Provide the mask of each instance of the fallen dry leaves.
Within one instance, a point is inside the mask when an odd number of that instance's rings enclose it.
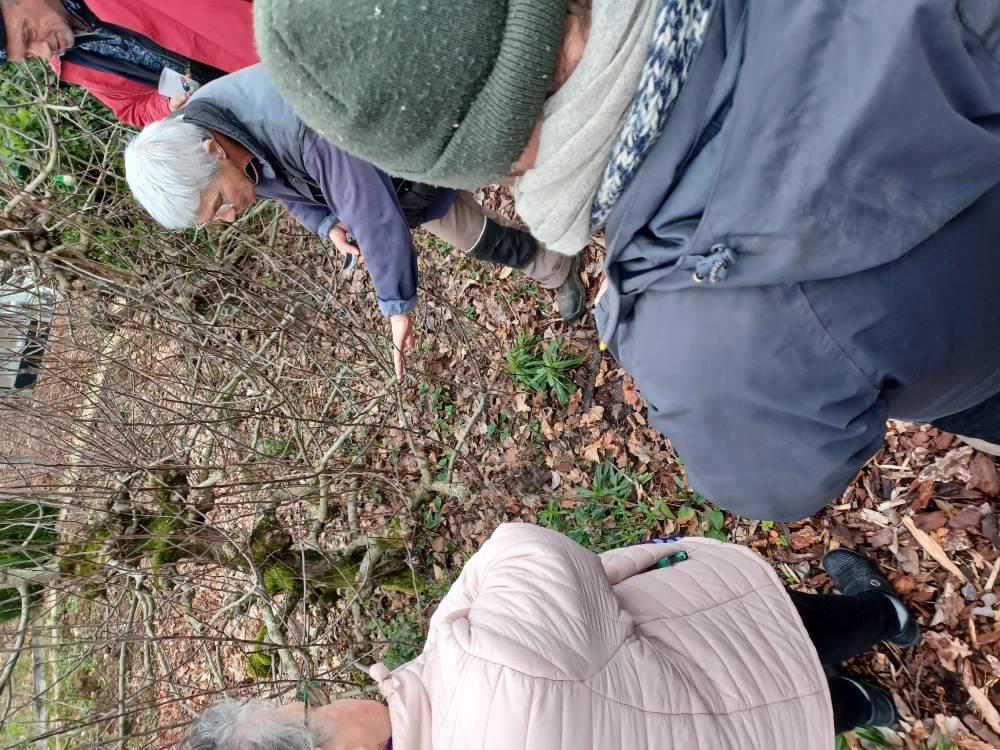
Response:
[[[905,517],[901,520],[920,545],[943,567],[949,572],[964,582],[969,582],[965,575],[950,559],[940,544],[931,536],[916,526],[912,518]]]

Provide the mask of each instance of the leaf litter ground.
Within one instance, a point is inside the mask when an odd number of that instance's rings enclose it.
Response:
[[[410,550],[411,565],[438,582],[437,596],[499,523],[510,520],[546,523],[596,547],[674,533],[722,536],[758,550],[790,585],[805,591],[829,591],[829,581],[819,565],[825,551],[844,545],[876,560],[906,603],[920,618],[925,640],[910,650],[885,645],[850,666],[889,687],[905,720],[901,730],[881,738],[891,746],[936,748],[940,739],[970,750],[1000,747],[1000,605],[1000,535],[997,508],[1000,477],[995,460],[933,427],[891,422],[884,445],[840,498],[809,519],[790,524],[753,521],[720,512],[687,488],[683,466],[667,441],[646,422],[644,400],[632,380],[598,345],[591,314],[572,326],[559,321],[550,295],[517,272],[486,270],[422,237],[421,276],[426,303],[417,320],[422,351],[411,359],[414,373],[426,383],[411,393],[441,418],[426,428],[439,447],[427,453],[432,465],[445,466],[459,426],[474,416],[480,391],[460,383],[488,382],[484,406],[462,443],[453,474],[473,490],[471,501],[435,500],[419,520],[424,538]],[[406,660],[418,651],[436,597],[377,592],[367,604],[372,629],[338,628],[337,650],[373,659]],[[558,338],[566,352],[583,360],[571,373],[576,389],[565,405],[546,392],[525,392],[504,371],[504,358],[523,333],[539,334],[546,344]],[[204,661],[195,653],[167,643],[164,647],[176,669],[176,683],[194,694],[209,687]],[[452,337],[435,336],[454,317],[469,322],[470,335],[488,341],[492,361],[480,361]],[[401,511],[397,505],[375,498],[360,508],[362,532],[380,529]],[[586,251],[584,269],[591,303],[596,295],[604,250],[599,240]],[[240,647],[233,646],[222,660],[227,683],[250,685]],[[365,309],[371,289],[363,272],[355,272],[345,292],[357,296],[358,315],[378,315]],[[500,213],[513,214],[509,193],[492,189],[481,198]],[[160,727],[180,726],[187,720],[175,703],[165,699]],[[870,746],[880,737],[849,735],[843,741],[852,747]],[[186,625],[180,615],[164,625],[181,640]],[[330,528],[322,540],[333,548],[345,539]],[[258,623],[249,619],[239,634],[249,642]],[[199,595],[202,608],[218,607],[207,590]],[[607,498],[596,491],[599,467],[607,467],[602,476]]]

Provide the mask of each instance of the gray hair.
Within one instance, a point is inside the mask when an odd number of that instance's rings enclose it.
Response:
[[[203,143],[213,137],[207,130],[176,116],[149,124],[127,145],[124,154],[126,179],[135,198],[156,221],[167,229],[182,229],[195,227],[201,196],[220,168],[217,159],[205,151]]]
[[[242,703],[227,699],[213,704],[189,725],[181,745],[182,750],[313,750],[321,738],[302,721],[291,717],[274,718],[272,711],[276,707],[268,701],[253,700]]]

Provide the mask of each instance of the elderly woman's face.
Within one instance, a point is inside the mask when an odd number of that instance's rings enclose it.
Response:
[[[553,94],[569,79],[582,58],[589,38],[592,0],[569,0],[567,18],[560,50],[548,91],[549,95]],[[540,136],[543,120],[540,114],[527,144],[518,160],[512,167],[507,176],[519,177],[534,166],[538,153]]]
[[[21,60],[29,56],[48,57],[58,54],[72,47],[75,41],[73,28],[83,26],[67,12],[59,0],[4,0],[0,5],[6,27],[8,60]]]
[[[388,709],[380,703],[367,700],[344,699],[335,701],[330,704],[310,709],[309,716],[310,726],[314,727],[319,735],[329,737],[317,746],[317,750],[382,750],[391,733]],[[281,716],[300,718],[304,716],[304,704],[292,703],[274,710]]]
[[[240,213],[256,202],[256,193],[253,183],[236,163],[230,159],[218,141],[207,140],[204,147],[218,162],[220,169],[202,192],[196,220],[198,226],[218,221],[233,223]]]

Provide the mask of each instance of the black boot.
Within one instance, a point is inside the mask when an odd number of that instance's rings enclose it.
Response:
[[[487,217],[482,235],[475,246],[468,251],[469,255],[476,259],[518,269],[529,263],[537,251],[538,243],[530,233],[524,230],[504,226]]]
[[[915,619],[894,593],[889,583],[875,564],[863,556],[848,549],[839,548],[826,554],[822,561],[822,567],[828,573],[835,588],[844,595],[853,596],[870,591],[880,593],[891,601],[900,618],[900,630],[887,640],[899,646],[912,646],[920,641],[919,630]]]
[[[580,266],[580,257],[578,255],[573,257],[568,275],[561,285],[555,289],[555,298],[561,317],[568,322],[572,322],[582,316],[585,308],[586,296],[579,272]]]
[[[889,727],[899,721],[900,717],[890,694],[879,686],[848,674],[844,673],[828,679],[831,696],[837,695],[851,708],[850,715],[851,719],[844,722],[844,726],[836,727],[842,732],[855,727],[845,725],[883,727]],[[838,712],[835,704],[835,717]]]
[[[868,726],[883,727],[890,727],[899,721],[900,717],[890,693],[879,686],[866,681],[858,681],[868,694],[872,707],[872,712],[868,722]]]
[[[487,217],[482,235],[474,247],[467,252],[470,256],[476,259],[523,270],[534,260],[541,247],[538,242],[528,231],[502,225]],[[585,309],[586,295],[579,274],[579,256],[573,258],[566,278],[555,290],[555,297],[560,315],[564,320],[571,322],[581,317]]]

